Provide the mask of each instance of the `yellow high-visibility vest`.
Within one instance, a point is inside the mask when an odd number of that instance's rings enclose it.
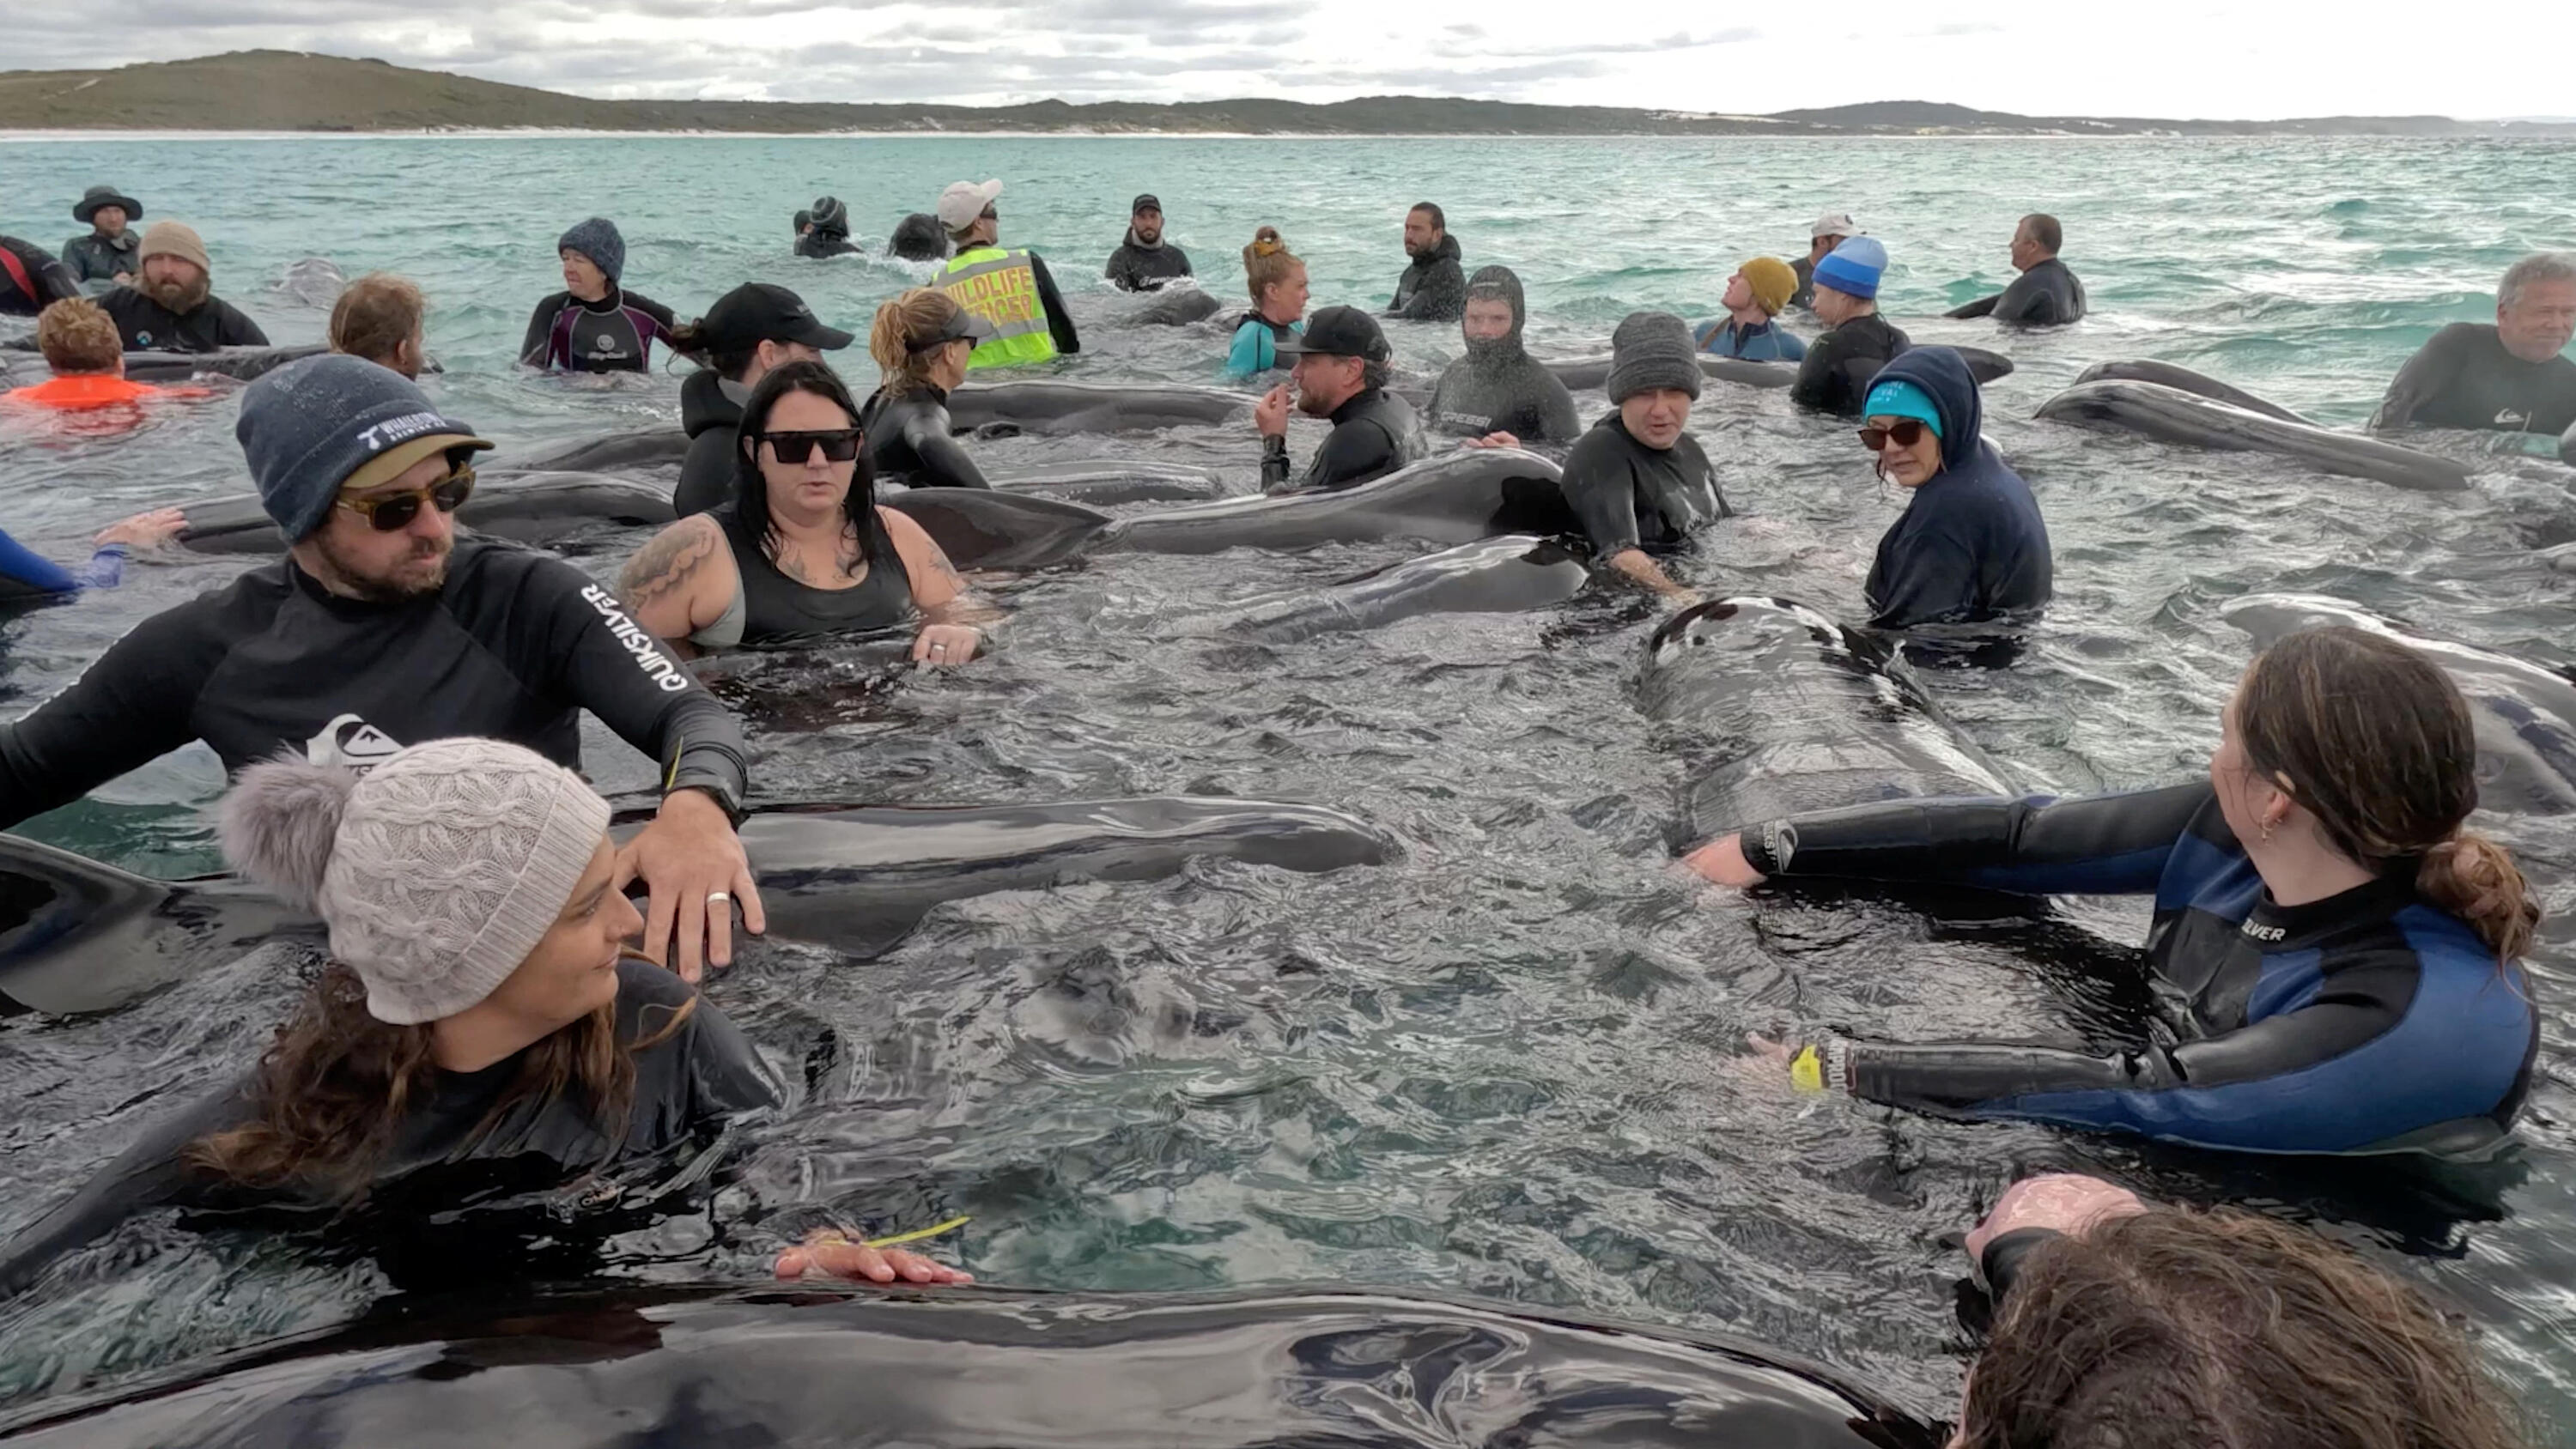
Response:
[[[988,246],[965,251],[950,259],[935,285],[969,312],[984,319],[994,327],[996,336],[978,345],[970,356],[969,368],[985,368],[1047,361],[1058,355],[1052,340],[1050,322],[1040,297],[1028,252]]]

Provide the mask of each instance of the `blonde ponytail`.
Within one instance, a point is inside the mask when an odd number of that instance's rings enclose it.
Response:
[[[1294,269],[1304,266],[1302,261],[1289,251],[1280,232],[1272,225],[1259,228],[1253,241],[1242,250],[1250,298],[1257,309],[1264,300],[1264,294],[1268,287],[1286,281]]]
[[[2542,913],[2516,863],[2503,847],[2479,833],[2463,831],[2427,850],[2416,875],[2416,890],[2429,901],[2462,920],[2496,953],[2500,963],[2509,963],[2524,954],[2533,939]]]
[[[928,367],[935,352],[915,352],[910,345],[914,339],[933,336],[948,324],[960,307],[948,294],[931,288],[911,288],[887,300],[877,309],[869,335],[869,352],[883,372],[883,386],[890,395],[901,397],[929,388]]]

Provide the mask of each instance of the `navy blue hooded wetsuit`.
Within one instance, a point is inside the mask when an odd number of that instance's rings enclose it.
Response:
[[[2537,1016],[2524,972],[2499,960],[2466,923],[2424,900],[2402,873],[2297,908],[2274,905],[2205,781],[2165,789],[2062,801],[1985,798],[1899,801],[1817,813],[1747,829],[1741,838],[1748,863],[1772,879],[1839,878],[1955,885],[2030,895],[2154,894],[2146,964],[2161,1026],[2151,1040],[2101,1053],[2014,1044],[1835,1045],[1826,1084],[1870,1100],[1965,1117],[2030,1119],[2211,1148],[2278,1153],[2418,1152],[2479,1157],[2501,1142],[2524,1101],[2537,1047]]]
[[[2048,532],[2030,488],[1981,437],[1982,406],[1977,383],[1958,352],[1946,347],[1919,347],[1902,354],[1876,375],[1871,387],[1900,379],[1928,393],[1940,415],[1943,471],[1911,492],[1908,508],[1881,539],[1864,589],[1874,628],[1899,629],[1925,624],[1990,622],[2038,610],[2053,596],[2053,564]]]

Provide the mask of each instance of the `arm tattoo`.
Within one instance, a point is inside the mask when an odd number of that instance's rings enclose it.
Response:
[[[697,515],[663,531],[645,544],[621,571],[619,582],[621,600],[630,612],[640,612],[683,588],[723,544],[721,532],[705,515]]]

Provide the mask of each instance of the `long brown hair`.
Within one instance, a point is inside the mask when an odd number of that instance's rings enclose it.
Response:
[[[2024,1262],[1969,1382],[1956,1449],[2200,1449],[2215,1445],[2292,1449],[2521,1449],[2513,1408],[2482,1370],[2476,1352],[2413,1288],[2308,1231],[2241,1212],[2161,1209],[2099,1224],[2084,1235],[2041,1244]]]
[[[2542,913],[2517,866],[2502,845],[2461,827],[2478,802],[2475,730],[2460,691],[2434,662],[2400,641],[2346,625],[2292,633],[2253,661],[2238,695],[2238,727],[2249,766],[2281,786],[2316,818],[2332,844],[2356,862],[2383,874],[2411,869],[2420,894],[2470,925],[2503,962],[2527,949]]]
[[[1270,225],[1259,228],[1253,241],[1242,252],[1250,298],[1257,309],[1263,303],[1265,290],[1272,285],[1284,283],[1295,269],[1303,266],[1303,262],[1288,249],[1278,229]]]
[[[436,1082],[432,1024],[396,1025],[377,1020],[366,1008],[366,988],[353,969],[336,963],[327,966],[298,1011],[279,1031],[257,1066],[254,1079],[255,1120],[193,1142],[184,1156],[190,1165],[239,1184],[268,1187],[297,1182],[347,1202],[363,1197],[375,1167],[414,1105],[430,1097]],[[478,1140],[521,1102],[547,1103],[577,1093],[613,1157],[624,1137],[635,1085],[633,1054],[668,1039],[695,1010],[694,995],[645,1038],[620,1043],[614,1001],[528,1047],[518,1076],[473,1131]]]
[[[882,303],[874,316],[869,337],[869,353],[882,369],[884,391],[898,398],[930,389],[929,366],[935,351],[913,351],[913,341],[937,335],[963,309],[949,294],[932,288],[911,288]]]

